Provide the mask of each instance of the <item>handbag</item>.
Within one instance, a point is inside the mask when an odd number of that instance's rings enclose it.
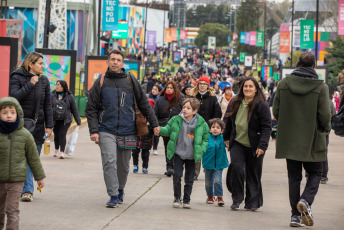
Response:
[[[133,90],[134,105],[135,115],[136,131],[136,135],[139,136],[143,136],[148,134],[149,132],[147,124],[145,118],[142,114],[138,107],[137,106],[136,98],[135,97],[134,89],[132,80],[129,73],[128,75],[127,73],[127,77],[130,82],[131,85]]]
[[[38,96],[36,106],[34,119],[28,118],[24,118],[24,127],[31,133],[33,133],[34,130],[38,119],[39,117],[40,103],[41,99],[42,83],[42,82],[39,78],[38,83]]]
[[[332,116],[331,121],[331,128],[334,130],[335,134],[339,136],[344,137],[344,106],[343,106],[336,115]]]

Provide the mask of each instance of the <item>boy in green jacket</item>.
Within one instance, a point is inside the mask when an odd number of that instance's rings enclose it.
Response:
[[[44,182],[45,174],[40,161],[36,145],[32,136],[29,131],[24,128],[24,116],[23,111],[18,101],[15,98],[8,97],[0,99],[0,141],[1,145],[0,152],[0,229],[5,229],[5,214],[7,214],[7,222],[6,229],[19,229],[19,203],[20,197],[27,175],[27,162],[30,167],[37,182],[41,189],[44,187]]]
[[[160,128],[160,133],[155,135],[167,136],[170,137],[167,147],[167,156],[170,160],[174,155],[174,171],[173,178],[174,198],[173,207],[177,208],[181,206],[181,179],[183,175],[183,167],[185,164],[185,180],[183,202],[183,208],[190,209],[190,198],[192,190],[195,167],[195,162],[199,162],[206,151],[209,137],[209,127],[205,121],[197,112],[200,106],[200,102],[194,98],[189,98],[184,101],[182,111],[179,115],[172,117],[166,126]]]

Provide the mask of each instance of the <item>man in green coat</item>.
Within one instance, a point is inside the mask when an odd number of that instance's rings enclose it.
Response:
[[[322,80],[318,80],[318,76],[314,69],[315,65],[315,57],[311,52],[306,52],[301,54],[295,70],[289,75],[280,81],[277,90],[273,106],[273,115],[278,122],[278,126],[276,144],[276,158],[281,159],[286,159],[287,165],[289,184],[289,197],[292,215],[291,219],[290,226],[297,227],[305,225],[312,226],[314,222],[311,212],[311,206],[318,190],[322,171],[322,162],[326,160],[326,135],[330,128],[330,112],[328,87]],[[302,179],[302,166],[309,175],[306,186],[300,197],[300,187]]]

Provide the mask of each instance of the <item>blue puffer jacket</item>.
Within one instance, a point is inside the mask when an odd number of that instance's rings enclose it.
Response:
[[[203,168],[206,169],[222,169],[226,168],[230,165],[229,164],[226,151],[225,149],[225,145],[222,134],[215,136],[211,134],[209,134],[209,139],[207,148],[206,153],[202,156],[202,160]]]

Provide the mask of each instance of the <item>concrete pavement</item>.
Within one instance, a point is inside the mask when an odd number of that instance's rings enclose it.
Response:
[[[251,229],[270,229],[274,230],[289,229],[290,211],[288,196],[288,184],[285,160],[274,160],[274,143],[272,140],[264,160],[263,182],[264,205],[256,212],[245,211],[242,206],[239,211],[230,211],[231,197],[225,186],[225,175],[227,170],[224,171],[223,182],[225,207],[219,207],[215,204],[211,205],[205,203],[206,199],[204,184],[204,172],[199,176],[199,180],[194,183],[190,210],[172,208],[173,194],[172,179],[163,175],[165,167],[165,158],[163,154],[163,144],[161,138],[158,150],[160,155],[156,156],[151,154],[149,165],[149,174],[145,175],[141,173],[141,166],[138,174],[133,174],[131,169],[125,191],[124,203],[115,209],[105,208],[108,198],[103,178],[99,147],[90,141],[87,126],[80,127],[78,144],[74,156],[62,160],[52,157],[53,145],[50,155],[46,156],[42,152],[41,159],[47,176],[46,181],[46,186],[41,194],[36,190],[33,203],[26,203],[20,202],[21,216],[20,228],[26,230],[40,229],[49,230],[68,230],[83,229],[96,230],[105,229],[110,230],[121,229],[174,229],[188,230],[193,229],[218,229],[238,229],[242,230]],[[329,152],[329,182],[325,185],[320,185],[319,192],[312,207],[315,225],[304,229],[344,229],[344,169],[343,165],[344,151],[343,139],[331,133]]]

